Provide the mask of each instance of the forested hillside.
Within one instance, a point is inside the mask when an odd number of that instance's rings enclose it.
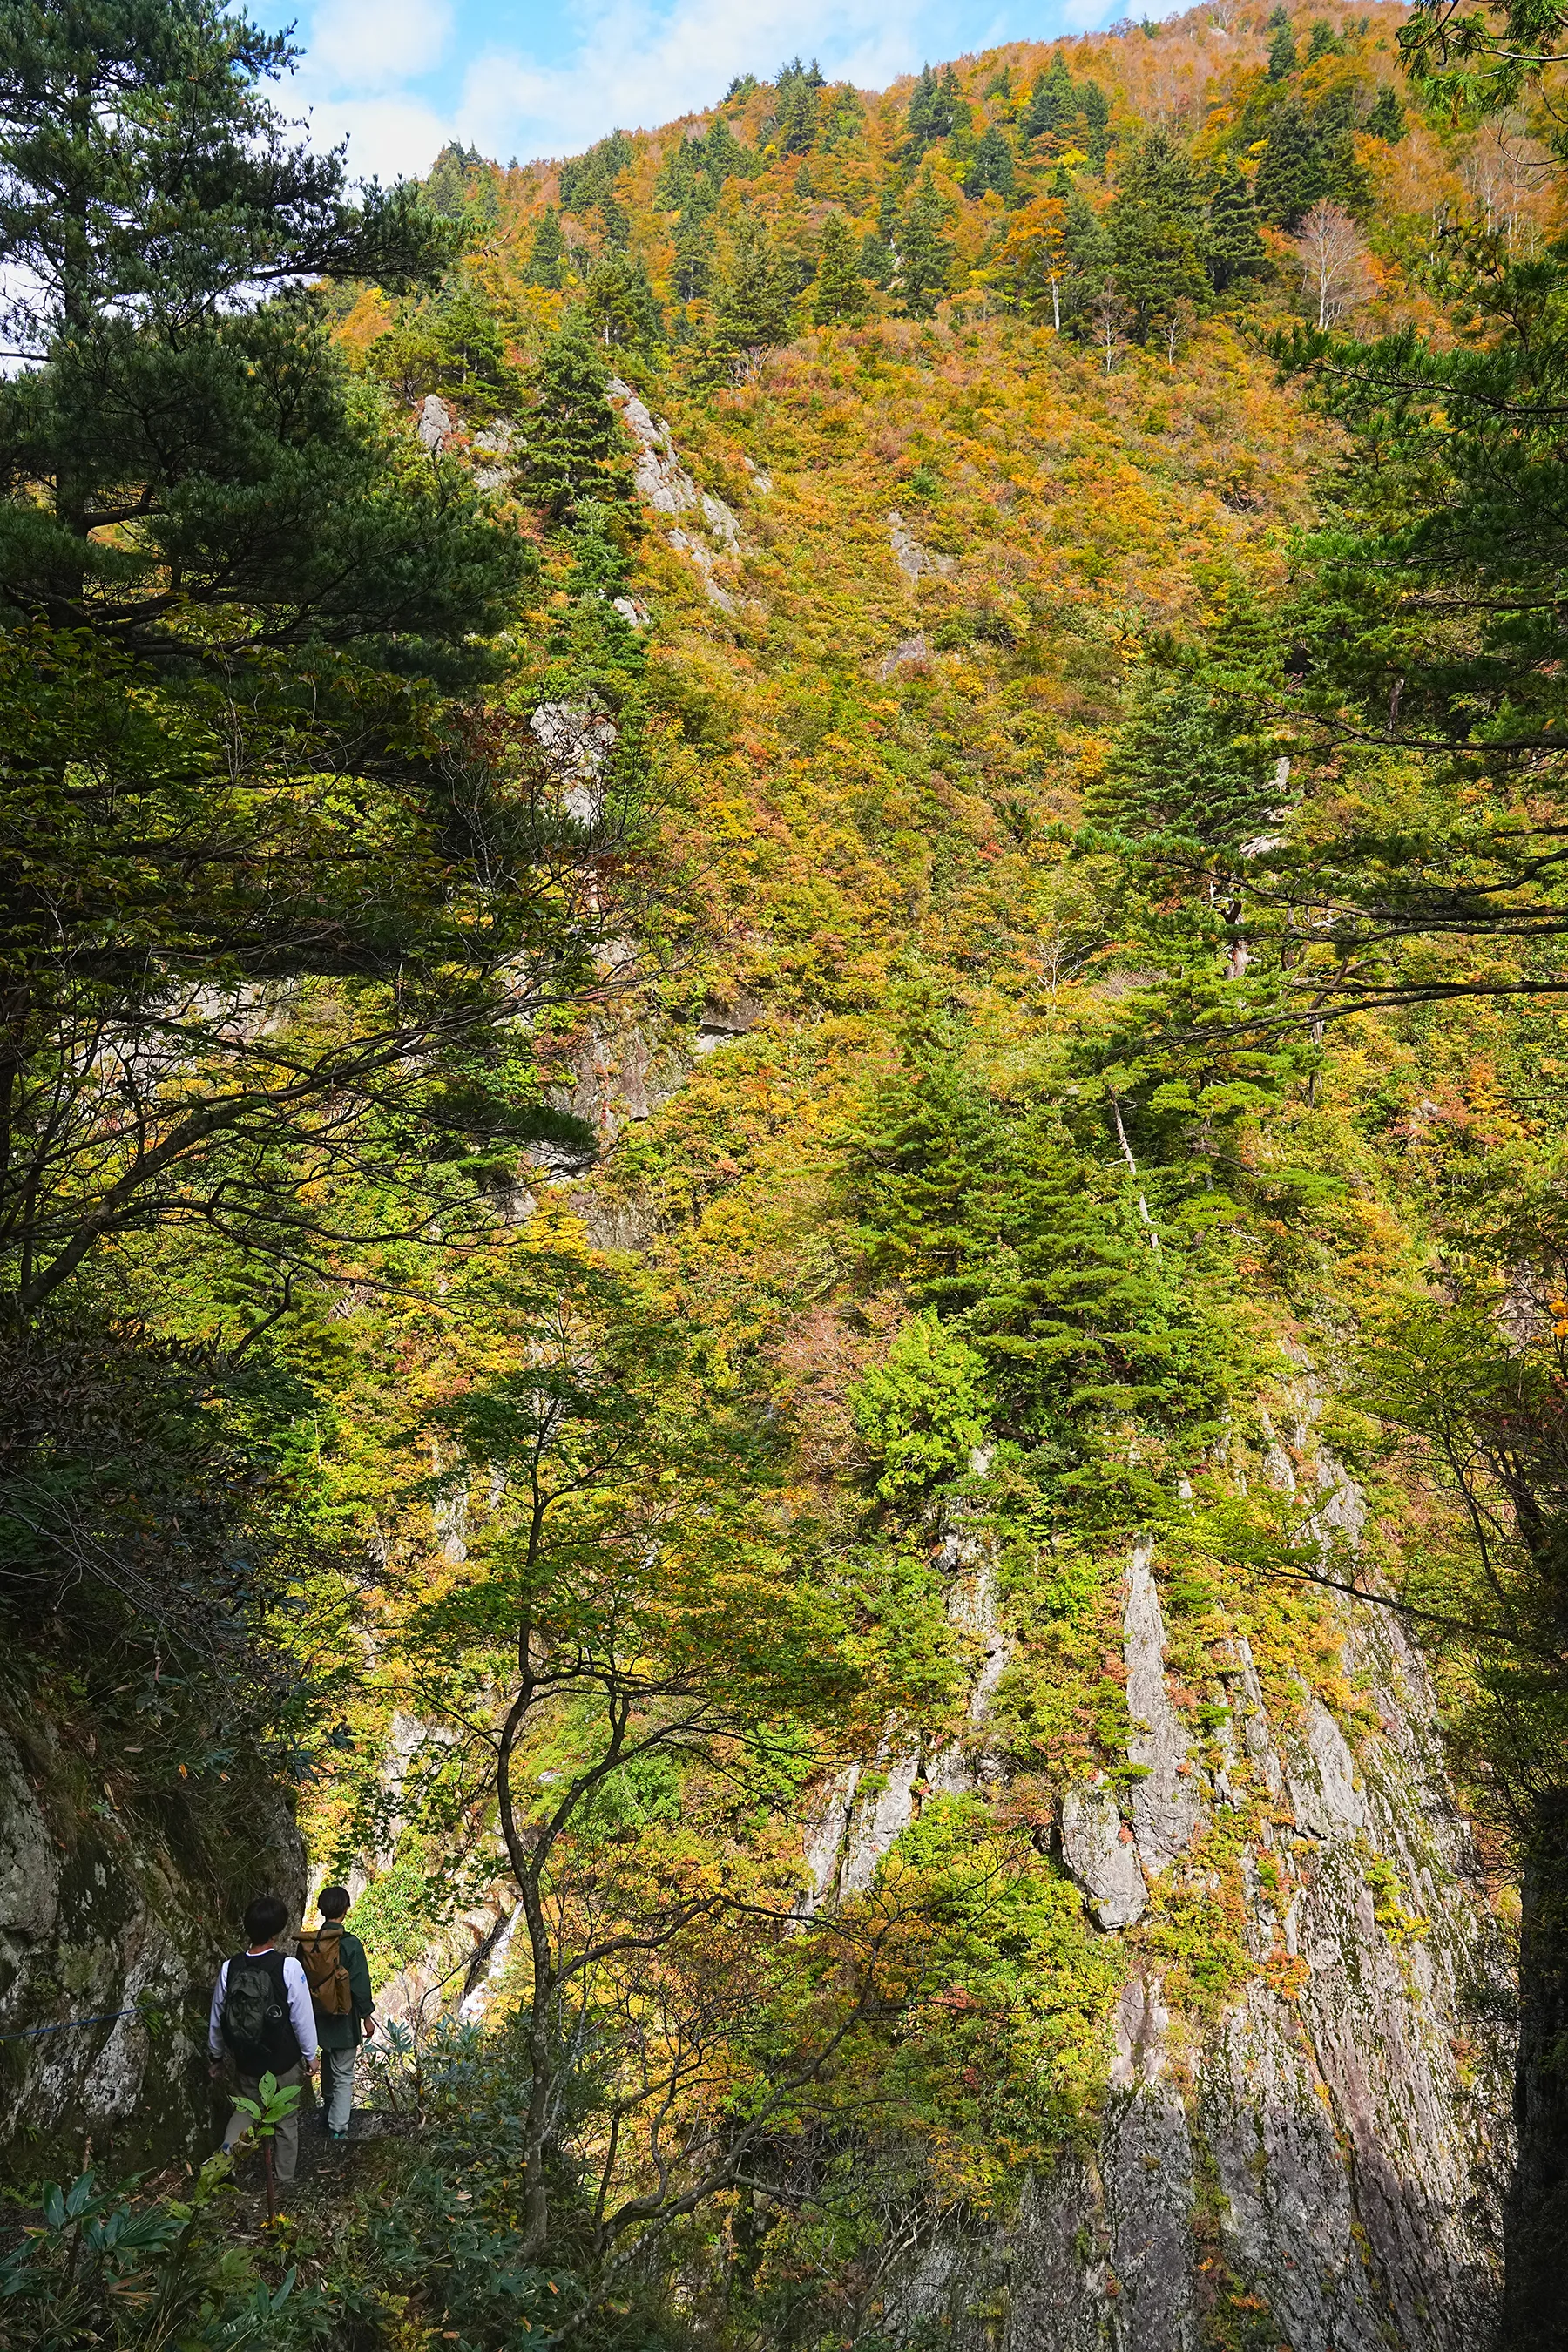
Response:
[[[0,383],[3,815],[0,1221],[7,1397],[0,1515],[0,2033],[13,2217],[0,2257],[0,2344],[521,2347],[1412,2352],[1568,2341],[1555,2276],[1568,2207],[1568,1685],[1560,391],[1565,307],[1554,20],[1237,5],[953,60],[868,93],[795,58],[683,121],[509,168],[454,145],[417,186],[355,193],[269,110],[289,49],[202,0],[0,9],[1,235],[21,364]],[[361,2074],[366,2114],[270,2223],[214,2145],[205,2000],[247,1898],[343,1877],[390,2033]]]

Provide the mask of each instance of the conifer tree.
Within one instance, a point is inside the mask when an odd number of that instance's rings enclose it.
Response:
[[[898,284],[904,312],[920,319],[933,316],[940,299],[950,289],[955,258],[954,248],[946,233],[947,209],[927,163],[910,199],[900,232]]]
[[[573,526],[585,502],[604,507],[627,507],[631,496],[626,437],[609,397],[609,367],[587,316],[575,309],[544,342],[531,377],[524,473],[529,496],[557,528]]]
[[[909,145],[912,154],[918,156],[925,148],[951,135],[957,123],[961,99],[956,75],[951,64],[939,74],[924,65],[911,94],[907,119]]]
[[[605,347],[650,346],[664,340],[663,318],[652,288],[645,259],[610,252],[595,263],[584,286],[584,309]]]
[[[789,341],[794,294],[793,273],[765,222],[754,213],[742,212],[736,224],[714,296],[714,326],[722,347],[731,352],[765,350]]]
[[[694,207],[682,214],[675,233],[674,287],[678,299],[687,302],[708,293],[713,268],[712,237],[707,210]]]
[[[1283,82],[1295,71],[1298,60],[1293,35],[1288,21],[1279,24],[1274,33],[1268,55],[1267,78],[1272,83]]]
[[[1392,85],[1384,85],[1369,112],[1364,126],[1366,132],[1392,145],[1399,143],[1405,135],[1406,126],[1405,110],[1397,91]]]
[[[820,326],[858,322],[867,317],[868,288],[857,264],[854,238],[845,215],[835,211],[825,220],[812,311],[813,323]]]
[[[1021,135],[1030,140],[1057,135],[1079,110],[1082,103],[1065,59],[1059,51],[1037,80],[1019,125]]]
[[[1083,86],[1081,96],[1083,110],[1089,132],[1088,146],[1090,161],[1097,171],[1104,172],[1112,141],[1110,127],[1110,100],[1099,85],[1089,79]]]
[[[975,201],[988,193],[994,193],[1008,202],[1014,194],[1015,172],[1013,150],[1005,131],[997,125],[991,125],[982,135],[963,178],[964,194]]]
[[[567,257],[567,249],[556,206],[549,205],[545,209],[535,229],[528,268],[528,282],[544,289],[557,290],[561,288]]]
[[[1255,203],[1261,217],[1278,226],[1294,230],[1315,202],[1330,192],[1330,176],[1321,146],[1299,103],[1289,98],[1276,109],[1255,185]]]
[[[1266,275],[1270,264],[1259,232],[1258,216],[1250,182],[1231,157],[1225,157],[1218,167],[1209,198],[1206,256],[1210,278],[1216,293],[1227,291],[1244,278]]]
[[[814,145],[816,134],[820,92],[825,81],[815,58],[809,68],[804,68],[798,56],[790,64],[780,68],[776,80],[777,101],[774,117],[773,142],[783,155],[804,153]]]

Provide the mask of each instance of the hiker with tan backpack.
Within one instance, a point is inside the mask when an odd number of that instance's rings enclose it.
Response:
[[[330,2138],[340,2143],[348,2139],[358,2046],[375,2031],[369,1969],[363,1944],[342,1926],[352,1902],[348,1889],[335,1885],[323,1889],[317,1902],[323,1924],[316,1929],[300,1933],[298,1951],[310,1995],[320,2046],[325,2128]]]

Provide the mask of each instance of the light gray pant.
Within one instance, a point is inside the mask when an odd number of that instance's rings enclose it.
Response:
[[[321,2088],[327,2130],[342,2133],[348,2129],[352,2110],[357,2051],[354,2047],[331,2049],[323,2045],[321,2052]]]
[[[276,2126],[272,2141],[274,2179],[279,2185],[293,2181],[298,2156],[300,2109],[298,2104],[289,2115]],[[252,2118],[237,2109],[231,2116],[222,2143],[225,2151],[230,2151],[253,2130]],[[279,2087],[301,2086],[304,2079],[301,2066],[298,2063],[275,2076]],[[239,2089],[242,2095],[252,2099],[258,2097],[258,2078],[240,2074]]]

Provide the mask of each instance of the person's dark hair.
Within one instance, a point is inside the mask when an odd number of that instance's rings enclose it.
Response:
[[[323,1917],[330,1921],[341,1920],[350,1908],[352,1897],[348,1889],[341,1885],[330,1885],[322,1889],[318,1899],[318,1906]]]
[[[258,1896],[247,1906],[242,1919],[248,1939],[253,1946],[263,1945],[276,1939],[287,1926],[289,1915],[289,1905],[278,1895],[268,1892]]]

